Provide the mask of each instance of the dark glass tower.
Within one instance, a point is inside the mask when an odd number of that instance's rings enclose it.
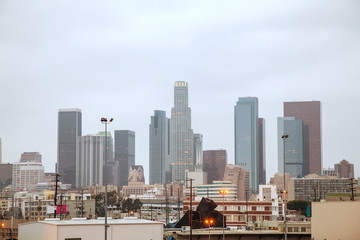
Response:
[[[61,176],[60,177],[61,182],[67,184],[71,184],[72,187],[75,187],[75,180],[76,178],[75,173],[76,169],[77,147],[77,137],[81,136],[82,132],[82,117],[80,109],[59,109],[58,116],[58,172]]]
[[[120,169],[119,174],[119,181],[118,186],[120,187],[128,185],[128,179],[130,167],[131,165],[135,165],[135,132],[127,130],[115,130],[114,135],[115,147],[114,145],[115,151],[115,162],[118,162],[118,165]]]

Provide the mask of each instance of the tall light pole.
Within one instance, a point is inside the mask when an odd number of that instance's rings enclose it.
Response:
[[[224,234],[225,226],[225,208],[224,199],[224,195],[229,193],[229,192],[226,188],[225,190],[223,189],[219,191],[220,195],[221,193],[223,197],[223,240],[225,240],[225,232]]]
[[[104,161],[105,161],[104,164],[105,171],[107,171],[107,125],[111,123],[113,120],[113,118],[112,118],[109,120],[106,119],[108,118],[101,118],[101,124],[102,122],[105,126],[105,151],[104,156],[105,154]],[[105,197],[104,201],[105,219],[105,240],[107,240],[107,230],[108,226],[107,221],[107,189],[108,179],[106,175],[104,179],[105,181]]]
[[[210,227],[214,222],[214,220],[212,219],[207,219],[206,218],[205,223],[208,224],[209,230],[209,240],[210,240]]]
[[[285,167],[286,163],[285,158],[285,141],[288,137],[287,133],[286,135],[285,133],[283,136],[282,134],[283,144],[283,162],[284,166],[283,167],[284,177],[284,181],[283,186],[284,186],[283,190],[283,194],[284,210],[284,230],[285,240],[287,240],[287,228],[286,211],[286,195],[287,193],[286,188],[286,184]]]

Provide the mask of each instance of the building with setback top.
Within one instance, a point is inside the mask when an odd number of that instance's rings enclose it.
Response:
[[[171,112],[171,154],[172,158],[171,169],[172,182],[180,182],[185,180],[185,170],[194,170],[193,147],[194,147],[193,140],[193,131],[191,127],[191,110],[188,105],[188,83],[183,81],[176,81],[174,87],[174,106]]]

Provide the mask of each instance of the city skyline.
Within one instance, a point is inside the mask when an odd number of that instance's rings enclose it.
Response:
[[[46,171],[54,171],[57,158],[57,111],[63,108],[78,108],[82,110],[82,134],[93,134],[103,130],[100,117],[113,117],[114,121],[107,130],[112,132],[117,129],[129,129],[136,132],[136,164],[144,165],[145,177],[148,182],[149,118],[155,109],[162,109],[169,113],[173,104],[173,85],[175,81],[188,81],[192,114],[192,128],[203,135],[203,150],[226,149],[229,163],[234,163],[234,133],[233,107],[238,97],[255,96],[259,99],[259,115],[266,120],[266,159],[267,181],[277,170],[277,117],[283,116],[283,102],[320,100],[322,104],[322,152],[323,168],[328,168],[343,159],[355,164],[355,177],[360,176],[358,144],[357,136],[360,132],[359,118],[360,98],[358,94],[360,73],[357,66],[360,61],[359,33],[360,21],[357,1],[322,1],[310,2],[296,1],[248,2],[230,1],[226,3],[185,1],[177,3],[159,1],[156,5],[144,1],[140,5],[109,0],[108,4],[87,3],[85,9],[83,1],[71,2],[55,1],[47,3],[35,0],[31,5],[23,5],[13,1],[4,2],[0,10],[0,69],[0,137],[2,141],[2,162],[17,162],[21,153],[35,151],[41,154]]]

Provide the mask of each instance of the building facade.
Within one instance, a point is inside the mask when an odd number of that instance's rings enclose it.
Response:
[[[151,122],[149,126],[149,180],[150,184],[154,184],[158,183],[165,184],[171,180],[170,169],[171,159],[170,136],[170,119],[166,117],[166,111],[154,110],[154,116],[151,117]]]
[[[321,199],[325,199],[327,193],[350,193],[351,191],[350,179],[333,177],[323,177],[313,174],[307,176],[303,178],[291,178],[288,182],[287,190],[288,190],[288,201],[295,200],[303,200],[319,202]]]
[[[354,164],[349,163],[347,160],[343,160],[338,163],[334,165],[336,174],[337,174],[339,178],[354,178]]]
[[[277,140],[278,138],[278,172],[284,172],[284,152],[285,154],[285,172],[290,174],[291,177],[299,178],[303,177],[303,167],[304,163],[303,158],[303,124],[302,120],[296,120],[295,117],[278,117],[277,121],[278,133]],[[285,140],[281,137],[285,134],[289,136]],[[285,151],[284,148],[284,140],[285,142]]]
[[[256,192],[258,188],[259,177],[258,138],[259,125],[258,124],[258,99],[255,97],[240,97],[237,102],[234,108],[235,114],[235,164],[239,165],[250,173],[250,186],[252,191]]]
[[[322,150],[321,127],[321,101],[305,101],[303,102],[284,102],[284,117],[294,117],[299,120],[303,120],[303,157],[304,161],[303,170],[303,175],[312,174],[316,174],[320,175],[322,168]]]
[[[207,173],[207,183],[210,184],[217,180],[222,180],[224,176],[225,169],[227,162],[227,154],[226,150],[206,150],[204,151],[203,152],[203,171]]]
[[[259,177],[259,184],[266,184],[266,155],[265,136],[265,119],[263,118],[258,118],[258,153],[259,163],[258,167]]]
[[[171,112],[171,153],[172,157],[171,170],[172,182],[180,182],[185,180],[185,170],[193,170],[194,166],[193,139],[193,131],[191,127],[191,110],[188,104],[188,83],[183,81],[175,82],[174,91],[174,106]]]
[[[106,174],[104,166],[105,164],[105,140],[106,142],[107,152],[106,156],[108,164],[113,161],[113,140],[109,131],[106,135],[106,138],[104,132],[100,132],[96,135],[90,135],[78,137],[77,141],[78,155],[76,163],[76,187],[79,188],[96,184],[100,185],[104,185],[105,183],[110,184],[109,179],[112,175]]]
[[[237,200],[245,200],[247,194],[250,194],[250,191],[249,172],[243,169],[238,165],[228,164],[226,166],[223,180],[226,181],[231,181],[231,183],[236,185],[237,187]]]
[[[37,162],[41,163],[42,161],[42,157],[40,153],[38,152],[26,152],[22,153],[20,158],[20,162],[26,162],[28,161]]]
[[[114,132],[115,138],[115,162],[118,162],[120,170],[119,181],[117,185],[120,187],[128,185],[128,179],[130,167],[131,165],[135,165],[135,132],[127,130],[115,130],[115,134]]]
[[[201,199],[203,197],[209,198],[215,201],[215,200],[219,201],[224,199],[227,200],[237,200],[237,185],[232,183],[231,181],[215,181],[211,184],[201,185],[195,187],[197,199]],[[226,194],[222,195],[219,190],[226,190],[229,192]]]
[[[60,177],[61,182],[69,184],[73,187],[75,186],[76,178],[76,173],[75,175],[76,168],[77,146],[77,137],[82,136],[82,115],[80,109],[59,109],[58,116],[58,153],[57,160],[58,172],[61,176]]]
[[[44,168],[41,163],[37,162],[27,161],[29,162],[19,162],[13,163],[12,180],[12,190],[15,191],[20,191],[27,190],[28,186],[32,184],[36,184],[43,181],[44,175]]]
[[[226,220],[226,226],[236,226],[257,225],[258,227],[262,227],[264,222],[276,219],[279,215],[280,208],[277,206],[274,207],[272,201],[248,201],[226,200],[223,202],[221,198],[214,200],[217,207],[215,210],[219,211],[220,213],[224,213]],[[183,201],[183,213],[185,214],[190,208],[190,201]],[[197,206],[199,205],[200,201],[192,201],[193,210],[196,210]]]

